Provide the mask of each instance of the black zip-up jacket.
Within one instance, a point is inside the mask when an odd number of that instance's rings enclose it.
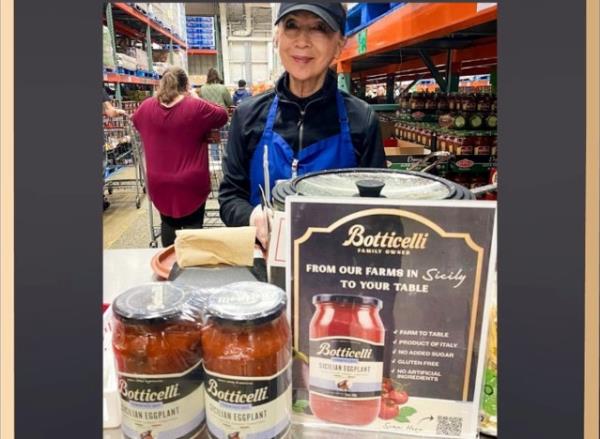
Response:
[[[295,152],[320,140],[340,133],[335,93],[337,89],[337,79],[334,71],[329,71],[323,86],[318,92],[306,98],[298,98],[288,90],[288,74],[284,73],[277,83],[275,89],[243,100],[233,114],[222,164],[224,176],[219,191],[220,216],[226,226],[248,226],[250,215],[254,207],[249,203],[250,191],[249,169],[252,156],[263,133],[269,109],[276,94],[280,97],[273,129],[286,140]],[[351,135],[358,166],[376,168],[385,167],[385,158],[377,115],[366,102],[341,91],[349,120]]]

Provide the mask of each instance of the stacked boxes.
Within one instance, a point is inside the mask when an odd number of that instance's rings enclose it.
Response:
[[[111,36],[110,32],[107,26],[103,26],[103,67],[111,70],[115,70],[116,68],[112,43]]]
[[[186,20],[187,22],[187,39],[189,48],[195,48],[214,49],[216,48],[215,39],[215,32],[214,19],[213,17],[193,16],[188,16]]]
[[[143,13],[169,31],[175,36],[184,40],[186,39],[185,16],[185,3],[130,3],[133,7]]]

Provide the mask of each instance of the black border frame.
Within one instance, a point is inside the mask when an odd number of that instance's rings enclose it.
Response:
[[[99,437],[102,424],[101,379],[102,217],[100,201],[102,153],[97,139],[101,139],[100,104],[101,2],[29,0],[15,3],[15,423],[16,438],[58,437]],[[501,0],[498,5],[500,148],[499,259],[500,377],[499,395],[500,433],[503,438],[583,438],[583,394],[585,162],[585,1],[564,2]]]

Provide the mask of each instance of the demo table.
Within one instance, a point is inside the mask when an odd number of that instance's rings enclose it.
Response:
[[[121,249],[117,250],[104,250],[103,261],[103,303],[110,303],[121,293],[128,289],[143,283],[162,280],[153,272],[150,264],[153,256],[160,250],[154,249]],[[346,429],[341,430],[293,425],[291,438],[314,439],[397,439],[415,439],[415,436],[407,436],[395,434],[368,432],[358,430]],[[123,439],[120,429],[103,429],[103,439]],[[201,438],[210,438],[205,431]],[[491,437],[485,435],[481,435],[482,439]]]

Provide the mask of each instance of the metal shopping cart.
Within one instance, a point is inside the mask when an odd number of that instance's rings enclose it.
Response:
[[[218,195],[219,187],[223,177],[222,165],[222,161],[224,149],[227,142],[229,128],[229,124],[227,124],[219,130],[215,130],[211,133],[210,142],[208,145],[209,151],[209,169],[211,190],[206,205],[204,221],[204,228],[223,227],[219,212]]]
[[[135,200],[136,208],[140,208],[143,195],[146,191],[145,180],[145,175],[143,171],[141,145],[138,135],[131,123],[128,116],[119,116],[110,118],[104,117],[104,192],[111,196],[114,190],[134,190],[136,195]]]

